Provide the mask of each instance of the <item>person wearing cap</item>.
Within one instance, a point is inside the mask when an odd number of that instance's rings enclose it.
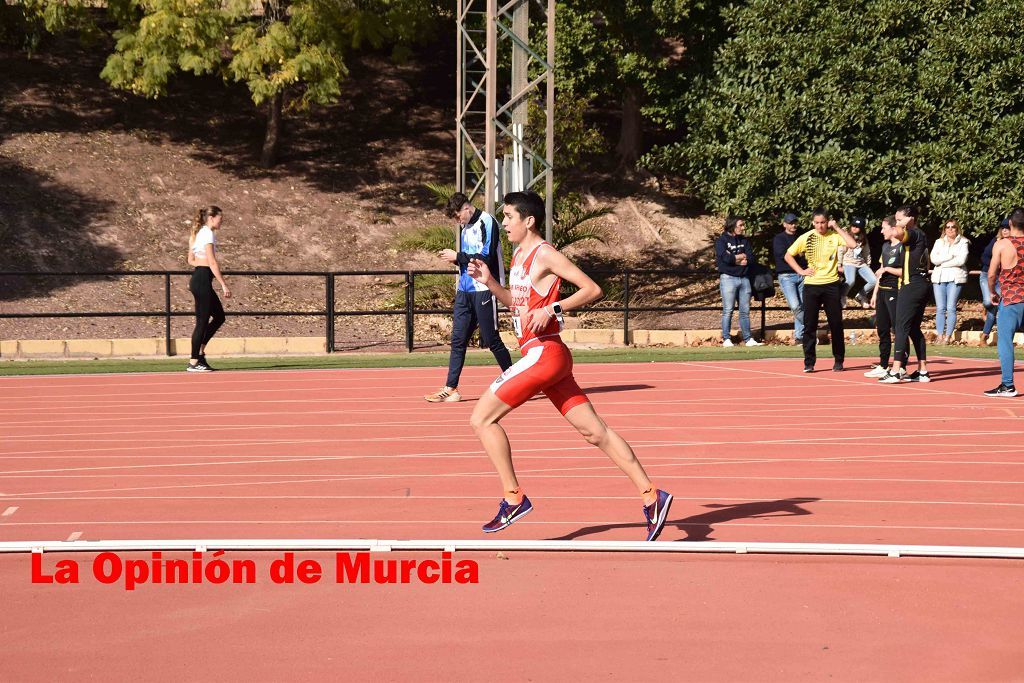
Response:
[[[861,304],[862,308],[871,308],[869,301],[874,291],[876,280],[875,275],[871,268],[871,255],[866,232],[866,220],[861,217],[852,217],[848,231],[857,244],[852,248],[840,247],[840,257],[842,261],[845,280],[845,290],[847,294],[851,291],[858,275],[864,280],[864,288],[853,297]],[[842,305],[846,307],[846,297],[844,293]]]
[[[773,255],[780,288],[794,317],[794,333],[793,344],[801,343],[803,335],[803,297],[804,281],[803,276],[796,272],[785,259],[785,255],[789,247],[797,240],[797,216],[792,213],[786,213],[782,218],[783,231],[773,237]],[[797,262],[801,267],[806,267],[806,261],[801,257],[797,257]]]

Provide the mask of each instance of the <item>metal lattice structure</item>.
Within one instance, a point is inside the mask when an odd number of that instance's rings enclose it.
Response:
[[[472,200],[482,195],[485,210],[493,215],[505,192],[532,188],[545,196],[548,219],[545,234],[550,241],[553,211],[554,88],[554,36],[555,0],[457,0],[456,188]],[[543,28],[543,40],[530,40],[530,26]]]

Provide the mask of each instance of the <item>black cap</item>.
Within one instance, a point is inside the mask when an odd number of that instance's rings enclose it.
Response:
[[[792,213],[786,213],[783,217],[782,221],[785,223],[795,223],[798,217]]]
[[[1000,222],[999,227],[1001,229],[1009,228],[1010,227],[1009,220],[1005,218]]]
[[[851,219],[850,224],[851,226],[855,226],[863,230],[866,226],[866,221],[863,217],[856,216]]]

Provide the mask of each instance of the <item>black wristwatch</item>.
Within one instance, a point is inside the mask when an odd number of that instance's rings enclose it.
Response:
[[[560,326],[560,327],[564,326],[563,311],[562,307],[560,302],[554,302],[551,306],[551,308],[555,318]]]

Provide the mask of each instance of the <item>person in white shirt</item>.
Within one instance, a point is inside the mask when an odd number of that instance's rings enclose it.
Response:
[[[196,322],[191,341],[191,356],[186,372],[210,372],[213,368],[206,362],[205,347],[225,321],[224,309],[213,288],[214,278],[220,283],[225,298],[231,298],[231,292],[226,284],[219,267],[217,256],[215,231],[219,229],[223,216],[220,207],[211,205],[200,210],[190,236],[187,260],[195,268],[189,286],[195,300]]]
[[[930,260],[934,267],[931,276],[936,307],[936,332],[939,344],[947,344],[951,342],[955,331],[957,318],[956,307],[961,290],[968,277],[968,272],[965,266],[968,256],[970,242],[963,236],[961,226],[954,218],[944,222],[942,237],[935,242],[930,253]]]

